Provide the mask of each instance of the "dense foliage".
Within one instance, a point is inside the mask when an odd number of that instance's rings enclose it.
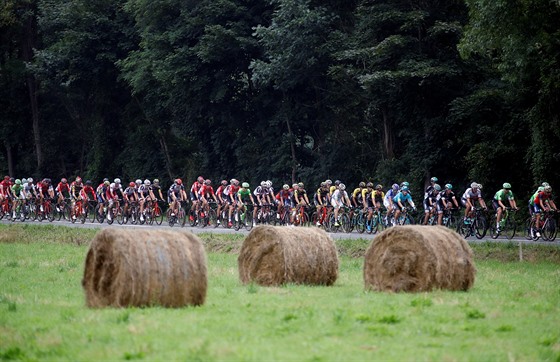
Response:
[[[251,1],[243,0],[4,0],[0,5],[0,172],[21,176],[49,175],[54,179],[78,174],[96,180],[105,176],[125,178],[158,177],[167,182],[177,176],[189,179],[201,174],[213,179],[234,177],[255,183],[263,178],[279,182],[300,180],[313,185],[326,178],[345,180],[351,185],[365,179],[385,184],[406,178],[418,191],[433,174],[460,187],[475,180],[492,190],[507,180],[523,198],[541,181],[560,184],[560,25],[560,3],[552,0],[451,0],[447,1],[357,0],[344,1],[290,0]]]

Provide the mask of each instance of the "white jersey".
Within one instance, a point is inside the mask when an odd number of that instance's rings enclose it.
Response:
[[[478,189],[477,192],[474,192],[472,188],[468,188],[465,192],[462,197],[463,199],[467,199],[469,198],[475,200],[479,199],[477,198],[482,198],[481,191],[482,190]]]

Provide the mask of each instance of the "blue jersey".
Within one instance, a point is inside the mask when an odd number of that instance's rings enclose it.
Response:
[[[410,202],[413,200],[408,192],[405,196],[402,192],[400,192],[393,198],[393,202],[396,203],[400,202],[399,201],[403,204],[406,202]]]

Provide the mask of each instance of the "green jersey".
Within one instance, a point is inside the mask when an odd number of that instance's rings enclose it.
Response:
[[[511,201],[513,201],[514,200],[514,196],[512,192],[510,190],[507,194],[504,189],[500,189],[495,195],[494,198],[496,201],[500,201],[504,202],[508,200]]]
[[[238,190],[238,194],[241,199],[241,200],[245,201],[246,200],[250,200],[251,190],[247,188],[248,189],[241,188]]]
[[[13,193],[16,197],[19,197],[22,190],[23,190],[23,186],[22,185],[14,184],[11,188],[11,189]]]

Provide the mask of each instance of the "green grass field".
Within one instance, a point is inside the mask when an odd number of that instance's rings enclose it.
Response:
[[[88,241],[96,231],[56,227],[10,226],[0,225],[0,360],[174,360],[197,361],[227,360],[258,361],[278,360],[311,361],[389,360],[560,361],[560,265],[557,260],[558,250],[551,247],[528,251],[532,255],[544,255],[539,260],[528,262],[505,261],[492,255],[516,255],[516,248],[507,245],[475,246],[476,258],[478,273],[474,288],[468,292],[438,292],[418,294],[388,294],[363,291],[362,258],[354,256],[368,241],[340,241],[341,259],[340,277],[333,287],[311,287],[290,285],[282,288],[266,288],[253,285],[243,286],[238,282],[236,248],[241,239],[203,235],[208,250],[221,250],[208,252],[209,286],[206,304],[202,307],[178,309],[144,308],[91,310],[85,307],[81,281]]]

